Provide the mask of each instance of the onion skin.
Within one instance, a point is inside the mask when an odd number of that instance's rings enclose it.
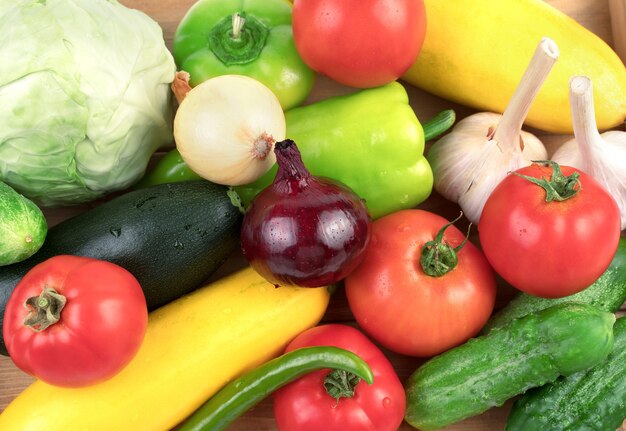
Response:
[[[241,235],[242,251],[252,267],[267,280],[276,285],[295,285],[305,287],[319,287],[335,283],[346,277],[362,261],[370,236],[371,219],[363,201],[347,187],[340,183],[329,179],[312,176],[305,168],[296,145],[289,139],[276,144],[275,149],[278,165],[278,172],[273,183],[261,192],[251,203],[244,217]]]
[[[195,87],[186,94],[177,111],[174,120],[174,135],[177,148],[182,158],[189,167],[200,176],[214,183],[232,186],[246,184],[254,181],[269,170],[274,164],[275,160],[272,148],[275,141],[284,139],[286,129],[284,113],[276,96],[263,84],[249,77],[237,75],[222,75],[207,80]]]

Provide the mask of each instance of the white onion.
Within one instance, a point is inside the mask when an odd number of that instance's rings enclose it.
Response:
[[[270,169],[276,161],[273,150],[274,142],[284,140],[286,131],[285,118],[280,103],[271,90],[258,81],[245,76],[235,75],[223,75],[205,81],[188,92],[179,107],[174,120],[174,135],[177,147],[183,159],[194,172],[211,182],[233,186],[251,183]]]

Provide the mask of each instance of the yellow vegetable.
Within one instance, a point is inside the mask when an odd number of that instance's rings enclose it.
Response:
[[[57,388],[37,380],[16,398],[0,416],[0,430],[5,431],[112,431],[164,431],[174,427],[229,381],[281,353],[286,344],[301,332],[315,325],[322,317],[330,300],[327,288],[300,288],[284,286],[277,288],[263,279],[249,267],[235,274],[196,291],[151,313],[144,343],[134,360],[118,375],[98,385],[77,389]]]
[[[446,99],[483,111],[503,112],[527,66],[528,61],[542,37],[549,37],[555,41],[561,53],[559,60],[544,83],[527,116],[526,124],[546,131],[560,133],[573,133],[569,104],[569,79],[576,75],[587,75],[594,83],[595,110],[599,129],[605,129],[620,125],[626,119],[626,68],[614,51],[597,36],[563,13],[541,0],[425,0],[428,28],[423,48],[416,62],[403,77],[407,82]]]

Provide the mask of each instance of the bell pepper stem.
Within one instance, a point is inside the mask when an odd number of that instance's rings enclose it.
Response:
[[[429,141],[438,137],[450,129],[454,124],[456,120],[456,114],[454,110],[450,109],[439,112],[436,116],[435,116],[423,124],[424,135],[425,141]]]
[[[39,332],[43,331],[60,320],[61,312],[66,304],[67,300],[64,296],[57,293],[54,289],[45,287],[39,296],[31,297],[24,302],[24,307],[28,309],[29,313],[25,319],[23,324],[35,332]]]
[[[232,30],[231,37],[235,40],[240,40],[241,36],[241,32],[244,26],[246,21],[244,17],[242,17],[239,13],[235,13],[232,17]]]
[[[209,48],[216,58],[226,66],[242,65],[252,62],[258,58],[266,44],[270,30],[260,21],[251,15],[249,16],[242,12],[224,18],[211,28],[208,35]]]

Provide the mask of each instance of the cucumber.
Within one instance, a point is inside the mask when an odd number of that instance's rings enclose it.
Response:
[[[31,258],[17,264],[0,268],[0,325],[8,298],[19,280],[35,265],[55,255],[67,254],[97,258],[115,263],[127,269],[138,279],[144,292],[149,310],[153,310],[195,289],[220,267],[239,245],[239,232],[242,216],[227,194],[229,188],[204,181],[187,182],[157,185],[129,192],[52,227],[42,248]],[[0,340],[0,353],[7,355],[4,340]]]
[[[0,182],[0,266],[16,263],[28,258],[38,251],[43,244],[48,230],[46,219],[39,207],[31,201],[17,192],[11,187],[4,183]]]
[[[626,317],[622,317],[614,324],[614,349],[604,362],[590,369],[561,378],[554,383],[529,391],[515,402],[509,415],[505,430],[510,431],[583,431],[612,431],[620,428],[626,416]]]
[[[509,399],[530,389],[554,381],[561,375],[568,375],[596,365],[608,355],[613,345],[612,327],[615,321],[614,314],[600,310],[587,304],[562,303],[512,321],[508,324],[467,342],[427,361],[410,376],[406,384],[407,404],[405,418],[408,423],[423,431],[435,430],[483,412],[494,406],[499,406]]]
[[[517,295],[504,307],[491,317],[481,332],[486,333],[493,328],[504,325],[511,320],[546,308],[562,302],[581,302],[590,304],[608,312],[617,312],[626,300],[626,238],[620,238],[614,258],[605,272],[590,286],[582,291],[567,297],[553,299],[541,298],[523,293]]]

